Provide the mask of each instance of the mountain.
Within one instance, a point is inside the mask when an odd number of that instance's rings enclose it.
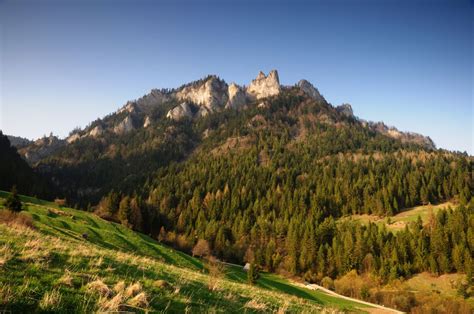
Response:
[[[351,105],[332,106],[310,82],[303,80],[292,86],[281,86],[277,72],[261,73],[247,86],[227,83],[215,75],[172,89],[153,90],[139,99],[128,102],[117,111],[93,122],[83,129],[76,129],[64,140],[53,136],[42,138],[19,150],[36,171],[53,181],[58,196],[65,197],[70,205],[86,209],[105,219],[146,234],[189,254],[200,240],[206,241],[213,256],[228,262],[254,264],[266,271],[299,276],[310,282],[322,283],[362,275],[383,283],[425,272],[433,274],[473,274],[472,212],[474,207],[472,177],[474,158],[465,154],[436,149],[431,139],[418,134],[402,132],[385,124],[365,121],[355,115]],[[455,204],[456,208],[439,211],[406,224],[403,230],[393,231],[380,224],[370,223],[373,219],[390,221],[390,217],[404,212],[408,208],[445,202]],[[405,303],[396,306],[408,310],[416,303],[413,296],[404,296]],[[354,217],[366,217],[369,223],[359,223]]]
[[[34,195],[38,195],[46,197],[50,196],[50,187],[48,181],[33,171],[33,170],[24,159],[22,159],[18,153],[16,148],[11,145],[9,137],[5,136],[0,130],[0,189],[9,190],[15,185],[20,192]],[[12,138],[16,143],[22,145],[27,144],[27,140],[19,138]]]

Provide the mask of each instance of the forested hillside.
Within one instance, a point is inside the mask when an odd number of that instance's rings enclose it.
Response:
[[[20,157],[15,147],[11,146],[10,142],[7,136],[4,135],[0,129],[0,189],[9,190],[14,186],[22,193],[32,195],[36,195],[44,197],[51,197],[52,195],[51,188],[49,182],[33,171],[26,161]]]
[[[130,103],[117,112],[94,122],[84,130],[72,133],[70,143],[36,164],[36,169],[53,179],[60,194],[65,196],[70,204],[93,211],[100,216],[148,234],[189,253],[200,238],[208,242],[213,255],[225,260],[238,263],[251,262],[265,269],[304,276],[309,281],[318,282],[327,276],[335,278],[355,269],[361,273],[370,272],[387,281],[425,271],[436,274],[458,272],[473,274],[474,224],[472,198],[472,157],[465,154],[433,149],[422,136],[399,133],[394,136],[353,115],[350,109],[330,106],[318,92],[313,98],[300,86],[282,88],[278,94],[251,101],[239,110],[231,107],[200,116],[171,117],[170,113],[191,108],[201,111],[203,107],[183,106],[166,91],[155,91],[135,103]],[[375,214],[381,216],[393,216],[406,207],[448,201],[459,204],[458,208],[431,215],[430,221],[418,221],[396,234],[374,224],[365,226],[351,222],[338,222],[338,218],[354,214]],[[220,86],[224,83],[213,76],[183,88],[198,88],[209,80]],[[160,105],[149,106],[149,97],[160,98]]]

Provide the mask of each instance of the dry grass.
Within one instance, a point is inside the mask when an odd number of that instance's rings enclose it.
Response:
[[[94,293],[99,293],[100,296],[107,296],[111,294],[111,290],[110,289],[102,280],[98,279],[95,280],[87,284],[86,289],[87,287],[87,291]]]
[[[13,227],[18,226],[22,226],[33,229],[34,227],[32,218],[28,215],[24,213],[15,213],[5,209],[0,209],[0,223],[6,224],[8,226]]]
[[[55,289],[56,290],[49,291],[45,293],[39,303],[39,307],[43,310],[53,310],[58,309],[60,308],[61,300],[61,295],[59,291]]]
[[[446,274],[439,276],[434,276],[428,273],[424,272],[414,276],[408,280],[403,283],[403,286],[410,290],[415,291],[431,291],[446,296],[456,296],[457,292],[457,283],[465,278],[466,276],[462,274]]]
[[[135,307],[143,308],[147,308],[149,304],[148,301],[147,296],[145,292],[141,292],[127,302],[129,304]]]
[[[7,244],[6,244],[0,247],[0,267],[3,267],[14,255],[12,248]]]
[[[114,286],[113,291],[116,293],[120,293],[124,291],[126,287],[126,285],[124,281],[121,281],[117,282]]]
[[[263,311],[267,309],[267,305],[264,303],[260,302],[255,299],[253,299],[249,301],[244,305],[244,307],[252,309],[257,310]]]
[[[125,292],[125,296],[128,298],[135,296],[142,291],[142,285],[138,282],[135,283],[130,285],[126,288]]]
[[[70,287],[72,287],[72,282],[73,278],[69,270],[66,269],[64,274],[58,281],[59,284],[62,285]]]
[[[4,305],[7,304],[11,301],[13,297],[13,293],[11,287],[6,284],[0,284],[0,304]]]
[[[112,297],[113,298],[109,298],[106,296],[101,296],[97,303],[99,313],[119,311],[121,308],[122,303],[123,305],[123,295],[122,293],[118,293],[118,294]]]
[[[36,258],[47,259],[57,252],[66,257],[63,268],[64,273],[59,275],[51,284],[57,288],[37,297],[41,300],[43,307],[54,311],[55,304],[60,305],[68,300],[68,294],[61,295],[59,289],[65,288],[57,285],[73,286],[74,277],[70,269],[75,269],[74,265],[89,261],[86,265],[101,264],[109,260],[132,267],[151,270],[157,274],[166,274],[167,278],[173,278],[170,282],[162,280],[139,282],[126,282],[114,276],[98,278],[92,275],[97,272],[92,268],[86,268],[76,275],[88,281],[77,293],[87,292],[82,308],[94,311],[102,311],[125,310],[134,307],[142,309],[149,309],[152,298],[146,289],[149,286],[167,289],[163,293],[171,299],[182,300],[188,304],[194,304],[196,296],[182,293],[182,287],[207,285],[211,279],[208,274],[185,268],[178,267],[153,258],[140,256],[132,253],[102,248],[87,242],[73,240],[68,240],[44,234],[32,229],[22,226],[17,226],[13,228],[0,225],[0,233],[4,239],[15,239],[15,247],[0,247],[11,256],[11,252],[21,260]],[[239,302],[240,298],[252,299],[258,296],[255,302],[250,302],[248,306],[265,307],[266,311],[278,309],[288,301],[289,310],[297,308],[306,309],[316,309],[321,307],[307,304],[301,299],[277,292],[262,289],[231,281],[219,276],[219,292],[208,292],[215,294],[229,295],[229,299],[232,303]],[[23,283],[13,291],[10,285],[0,285],[0,304],[7,304],[23,298],[34,298],[33,290],[37,289],[34,283],[25,278]],[[48,269],[48,263],[41,265]],[[110,285],[105,283],[114,282]]]
[[[352,215],[341,220],[349,219],[361,222],[361,223],[366,224],[370,222],[380,224],[385,224],[389,230],[396,231],[402,230],[411,222],[416,221],[417,217],[420,216],[424,224],[428,223],[428,219],[430,212],[435,213],[442,209],[455,208],[455,204],[452,202],[446,202],[441,204],[433,205],[423,205],[410,208],[406,209],[394,216],[390,217],[390,224],[387,217],[380,217],[382,216],[364,214]]]

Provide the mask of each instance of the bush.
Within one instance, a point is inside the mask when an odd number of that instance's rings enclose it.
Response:
[[[322,286],[327,289],[334,290],[334,280],[327,276],[321,280],[321,286]]]
[[[259,272],[258,268],[254,263],[250,263],[250,266],[248,271],[247,274],[248,283],[251,284],[253,284],[258,280],[259,276]]]
[[[27,227],[32,229],[34,227],[32,218],[26,214],[13,212],[8,210],[0,210],[0,223],[3,223],[9,226],[15,225],[19,225]]]
[[[12,189],[11,193],[8,197],[5,203],[5,207],[9,210],[13,212],[18,212],[22,211],[22,204],[17,193],[17,190],[15,186]]]

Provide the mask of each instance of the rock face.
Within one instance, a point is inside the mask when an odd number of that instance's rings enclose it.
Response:
[[[161,90],[156,89],[152,89],[150,93],[137,100],[136,103],[138,107],[138,109],[143,110],[147,108],[147,107],[156,106],[161,104],[169,100],[170,96],[165,92]]]
[[[43,137],[35,141],[29,145],[19,150],[19,153],[24,156],[24,157],[31,165],[46,157],[52,154],[67,144],[66,140],[62,140],[55,136],[51,135],[47,137]]]
[[[237,109],[243,107],[246,103],[246,97],[245,92],[241,87],[234,83],[231,83],[228,88],[228,97],[229,99],[226,105],[226,108],[230,108]]]
[[[123,119],[119,124],[114,127],[113,132],[117,134],[122,134],[127,133],[134,129],[132,118],[129,115]]]
[[[75,133],[73,134],[66,139],[67,143],[69,143],[69,144],[74,142],[80,139],[81,137],[79,133]]]
[[[193,111],[191,106],[188,102],[184,102],[179,105],[171,110],[167,113],[166,117],[175,120],[180,120],[186,118],[192,118],[193,116]]]
[[[184,100],[189,101],[201,107],[205,107],[208,112],[212,112],[220,108],[223,108],[226,103],[227,103],[228,99],[227,89],[228,87],[226,83],[215,76],[211,76],[202,84],[192,85],[184,87],[183,89],[176,93],[176,98],[179,100]]]
[[[281,88],[280,86],[278,72],[275,70],[271,70],[267,77],[263,72],[260,72],[256,79],[251,82],[246,91],[248,95],[249,95],[251,99],[259,99],[271,96],[278,95],[280,92]]]
[[[146,128],[151,125],[151,120],[149,116],[147,116],[144,121],[143,127]]]
[[[14,146],[18,149],[22,148],[32,143],[33,142],[28,139],[20,137],[7,135],[8,138],[12,146]]]
[[[353,110],[351,105],[346,103],[336,107],[336,110],[341,113],[347,117],[354,117]]]
[[[171,99],[170,94],[164,90],[152,89],[151,92],[138,99],[133,101],[129,101],[121,108],[116,112],[119,113],[126,112],[133,113],[137,111],[143,111],[147,112],[155,106],[158,106]]]
[[[99,125],[95,127],[90,131],[89,130],[88,136],[95,137],[97,137],[103,134],[103,128]]]
[[[362,121],[363,125],[375,131],[393,138],[398,139],[405,143],[414,143],[422,146],[428,149],[436,149],[436,146],[430,137],[427,137],[417,133],[411,132],[403,132],[394,127],[390,127],[386,125],[382,122],[370,122]]]
[[[311,83],[306,80],[303,79],[298,82],[298,87],[305,93],[310,97],[317,101],[321,101],[326,102],[326,101],[322,95],[319,92]]]

